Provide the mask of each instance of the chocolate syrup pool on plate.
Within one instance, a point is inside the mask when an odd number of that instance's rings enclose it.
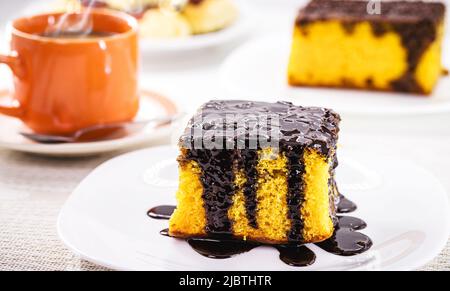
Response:
[[[314,252],[305,245],[292,244],[276,245],[270,245],[247,241],[239,240],[229,235],[213,235],[203,238],[190,238],[186,240],[193,249],[200,254],[209,258],[224,259],[243,253],[248,252],[257,247],[264,246],[270,246],[276,248],[279,252],[280,260],[289,265],[299,267],[311,265],[315,262],[316,256]],[[368,250],[372,245],[371,239],[367,236],[356,231],[366,228],[366,223],[362,220],[358,218],[349,216],[338,216],[338,221],[333,235],[328,239],[315,245],[328,252],[336,255],[345,256],[350,256],[362,253]],[[169,219],[175,209],[174,206],[164,205],[152,208],[148,212],[148,216],[154,219]],[[348,213],[356,210],[356,205],[342,195],[339,204],[337,208],[339,213]],[[168,229],[160,231],[160,235],[169,236]]]
[[[170,219],[171,215],[172,215],[176,207],[175,206],[163,205],[162,206],[158,206],[153,208],[149,210],[147,214],[150,218],[157,219],[162,219],[166,220]]]

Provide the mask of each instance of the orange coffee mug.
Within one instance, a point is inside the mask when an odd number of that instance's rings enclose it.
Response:
[[[137,113],[139,105],[138,86],[138,52],[137,21],[127,14],[103,9],[93,9],[90,18],[92,31],[100,33],[91,37],[52,37],[45,34],[51,24],[57,23],[63,14],[59,13],[38,15],[15,20],[12,24],[11,55],[0,55],[0,62],[8,65],[13,72],[15,93],[10,106],[0,105],[0,113],[19,118],[30,128],[37,133],[54,134],[68,134],[83,128],[101,124],[131,121]],[[80,17],[80,15],[72,14],[67,17]]]

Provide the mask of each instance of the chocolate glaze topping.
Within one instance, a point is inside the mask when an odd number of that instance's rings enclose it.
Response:
[[[231,100],[227,101],[215,100],[204,104],[190,121],[184,133],[180,139],[180,146],[184,148],[192,148],[195,142],[201,146],[203,138],[209,138],[218,141],[223,137],[223,130],[227,129],[234,133],[232,139],[224,140],[223,144],[227,143],[235,146],[244,142],[246,146],[251,142],[256,142],[247,133],[260,131],[258,135],[270,139],[268,133],[276,130],[279,134],[279,146],[287,149],[289,145],[293,146],[300,145],[313,148],[328,156],[334,151],[339,131],[340,116],[332,110],[318,107],[308,107],[296,106],[289,102],[278,102],[274,103]],[[273,126],[261,123],[260,116],[270,116],[274,114],[279,118],[279,126]],[[199,128],[203,129],[203,135],[194,138],[194,131]]]
[[[445,4],[438,2],[410,1],[381,1],[381,14],[368,14],[368,7],[369,1],[365,0],[352,1],[346,0],[311,0],[306,7],[301,9],[297,19],[297,24],[307,24],[314,21],[319,21],[333,19],[342,20],[346,22],[374,21],[387,23],[415,23],[423,21],[428,21],[434,24],[438,24],[443,20],[445,13]]]
[[[315,244],[326,251],[337,255],[346,256],[350,256],[362,253],[368,250],[372,245],[370,238],[356,231],[366,228],[366,223],[361,219],[349,216],[338,216],[335,227],[335,231],[332,237],[322,242]],[[191,238],[186,240],[197,253],[210,258],[221,259],[229,258],[235,255],[247,252],[257,247],[263,246],[263,244],[249,241],[244,241],[225,234],[215,235],[216,234],[203,238]],[[291,266],[299,267],[306,266],[313,264],[316,258],[315,253],[306,246],[301,244],[290,243],[281,245],[269,245],[279,250],[279,258],[285,263]],[[155,213],[155,215],[151,215],[152,219],[156,216],[161,217],[167,214],[168,208],[155,207],[148,213]],[[165,229],[160,232],[162,236],[169,236],[168,229]],[[163,211],[158,213],[158,209]]]
[[[404,75],[391,83],[392,89],[396,91],[422,93],[423,89],[419,85],[415,79],[414,74],[421,57],[430,45],[437,38],[437,26],[443,22],[445,15],[445,5],[439,2],[407,1],[387,1],[381,3],[381,14],[369,14],[367,11],[368,1],[328,0],[313,0],[305,7],[300,12],[296,20],[297,26],[306,27],[313,22],[334,19],[341,21],[344,28],[349,34],[353,33],[355,24],[365,21],[370,21],[374,34],[380,37],[386,33],[393,30],[400,35],[402,42],[408,53],[407,59],[408,63],[408,68]],[[368,79],[368,88],[371,83]]]
[[[288,214],[292,227],[287,235],[290,242],[302,242],[302,236],[303,224],[300,215],[303,199],[303,176],[304,172],[303,161],[304,151],[309,148],[315,149],[327,158],[334,159],[340,119],[339,115],[332,110],[320,108],[307,108],[294,105],[288,102],[267,103],[263,102],[233,101],[210,101],[201,107],[197,113],[190,121],[185,132],[180,139],[180,146],[183,152],[179,159],[180,164],[189,161],[197,162],[202,171],[201,180],[203,187],[203,198],[207,221],[206,232],[210,234],[232,234],[232,223],[228,217],[228,211],[232,204],[232,199],[237,190],[234,186],[234,173],[239,170],[243,170],[247,179],[243,189],[247,218],[251,227],[258,228],[256,217],[257,207],[256,195],[258,186],[257,177],[258,150],[262,149],[259,138],[271,141],[288,159],[288,193],[287,202],[289,210]],[[217,147],[210,148],[203,142],[205,138],[217,143]],[[231,136],[224,137],[225,130],[232,132]],[[279,121],[278,126],[273,120],[274,113]],[[202,129],[201,135],[196,134],[197,129]],[[267,122],[261,115],[272,121]],[[250,148],[253,143],[257,148]],[[221,146],[226,149],[216,149]],[[274,132],[278,135],[268,134]]]

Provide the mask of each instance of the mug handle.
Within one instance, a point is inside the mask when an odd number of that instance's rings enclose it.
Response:
[[[15,76],[21,78],[23,77],[23,69],[21,63],[17,54],[5,55],[1,55],[0,53],[0,64],[4,64],[8,65]],[[0,114],[2,114],[10,116],[19,118],[23,116],[24,110],[23,105],[19,104],[18,105],[12,106],[6,106],[0,105]]]

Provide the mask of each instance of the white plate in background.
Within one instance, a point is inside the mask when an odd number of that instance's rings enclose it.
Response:
[[[358,204],[358,210],[350,215],[362,218],[369,226],[361,232],[370,236],[374,244],[368,252],[352,257],[344,257],[332,255],[314,246],[310,246],[317,256],[316,262],[311,266],[301,268],[291,267],[281,262],[275,249],[268,247],[259,247],[247,253],[223,260],[209,259],[198,254],[183,240],[166,237],[158,233],[169,226],[167,221],[150,219],[147,215],[148,209],[161,205],[176,205],[175,194],[177,186],[177,161],[178,149],[166,146],[130,153],[107,162],[95,170],[80,184],[67,201],[60,214],[57,225],[60,238],[72,251],[89,261],[118,270],[321,270],[375,269],[380,270],[412,270],[422,266],[437,256],[446,244],[450,230],[450,212],[447,195],[438,180],[428,172],[410,161],[389,156],[377,155],[367,150],[358,152],[341,152],[341,164],[337,171],[337,180],[346,196]]]
[[[425,96],[384,92],[375,92],[360,90],[317,88],[297,87],[289,86],[287,82],[287,67],[290,53],[291,41],[290,35],[284,34],[265,36],[251,41],[239,48],[229,56],[222,66],[220,74],[222,88],[235,98],[271,101],[283,100],[290,101],[297,105],[310,106],[318,106],[332,108],[342,114],[365,115],[409,115],[443,113],[450,113],[450,76],[445,76],[441,78],[432,96]],[[445,65],[450,65],[449,54],[444,59]]]

